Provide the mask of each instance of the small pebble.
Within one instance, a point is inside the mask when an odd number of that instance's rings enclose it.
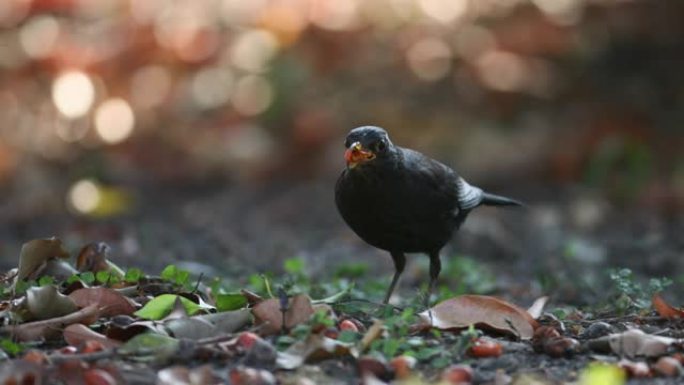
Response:
[[[614,332],[613,326],[605,322],[595,322],[585,329],[579,336],[582,339],[593,339],[605,336]]]

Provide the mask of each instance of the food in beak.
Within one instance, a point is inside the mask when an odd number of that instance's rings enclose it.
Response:
[[[360,142],[355,142],[346,150],[344,156],[348,167],[353,168],[358,165],[358,164],[375,158],[375,154],[368,150],[363,149],[363,147]]]

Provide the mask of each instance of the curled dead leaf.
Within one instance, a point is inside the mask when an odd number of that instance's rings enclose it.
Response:
[[[57,287],[53,285],[46,285],[48,286],[33,287],[26,291],[26,306],[32,319],[38,319],[36,320],[47,319],[62,316],[78,310],[77,306],[72,299],[60,293]]]
[[[621,333],[612,334],[602,338],[606,338],[613,353],[630,358],[642,356],[647,357],[656,357],[661,356],[667,353],[668,349],[676,340],[672,338],[647,334],[638,329],[631,329]]]
[[[63,332],[63,339],[69,344],[75,346],[82,346],[88,341],[96,341],[103,345],[106,348],[113,348],[121,345],[121,341],[114,340],[94,331],[88,327],[84,325],[76,323],[66,327]]]
[[[272,298],[262,301],[252,308],[252,313],[254,316],[256,325],[261,325],[260,333],[264,335],[275,334],[281,331],[283,327],[283,313],[281,310],[279,299]],[[289,329],[308,320],[315,313],[309,297],[304,294],[299,294],[289,299],[288,306],[284,316],[284,324],[285,329]]]
[[[111,247],[104,242],[86,244],[79,252],[76,262],[76,268],[81,272],[94,272],[107,271],[119,277],[123,277],[125,273],[111,261],[110,255]]]
[[[316,334],[311,334],[307,339],[297,342],[284,351],[278,353],[276,364],[278,368],[290,370],[298,367],[302,365],[306,362],[316,361],[328,358],[352,355],[351,344],[345,343]]]
[[[500,299],[494,297],[478,295],[463,295],[446,300],[419,315],[425,323],[433,327],[444,330],[466,328],[472,325],[485,330],[490,330],[500,333],[509,334],[522,339],[531,339],[538,324],[525,310]]]
[[[652,304],[655,309],[660,316],[664,318],[672,319],[677,318],[684,318],[684,310],[676,308],[667,303],[660,295],[659,293],[655,293],[652,298]]]
[[[69,254],[64,248],[61,240],[55,237],[40,239],[34,239],[23,244],[20,253],[19,262],[16,280],[23,280],[29,278],[36,278],[39,272],[45,265],[48,260],[52,258],[68,258]]]
[[[544,296],[535,300],[533,304],[527,309],[528,314],[535,320],[540,318],[543,313],[544,308],[549,299],[549,297],[548,296]]]

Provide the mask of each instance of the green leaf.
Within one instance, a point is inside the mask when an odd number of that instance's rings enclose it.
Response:
[[[171,281],[175,281],[175,278],[177,274],[178,268],[174,265],[169,265],[164,268],[160,274],[161,278],[165,280]]]
[[[350,294],[354,287],[353,283],[347,287],[343,289],[343,290],[328,297],[312,301],[312,304],[334,304],[349,294]]]
[[[441,356],[436,358],[431,361],[431,366],[438,369],[444,368],[448,366],[451,362],[452,361],[448,358],[450,357],[443,356]]]
[[[216,307],[219,312],[235,310],[240,309],[246,306],[248,302],[246,298],[240,293],[228,293],[226,294],[219,294],[216,298]]]
[[[344,330],[342,331],[341,331],[338,337],[338,341],[348,343],[354,343],[358,341],[363,337],[360,333],[349,330]]]
[[[132,268],[128,270],[127,270],[124,276],[124,281],[128,283],[137,283],[142,278],[143,274],[141,270],[137,268]]]
[[[80,274],[80,279],[85,283],[89,285],[92,285],[95,281],[95,276],[93,272],[84,272]]]
[[[163,269],[160,275],[164,279],[175,283],[181,285],[183,285],[189,281],[190,275],[189,271],[179,269],[176,265],[169,265]]]
[[[202,308],[197,304],[184,297],[172,294],[163,294],[156,297],[150,301],[142,308],[134,313],[138,317],[151,320],[160,320],[167,316],[173,309],[176,298],[179,298],[188,315],[194,315]]]
[[[443,348],[428,347],[418,350],[418,351],[416,355],[416,358],[421,361],[425,361],[430,359],[436,356],[440,355],[443,350]]]
[[[396,356],[401,346],[401,341],[398,339],[386,339],[383,345],[383,353],[386,357],[390,358]]]
[[[344,277],[347,278],[360,278],[364,276],[368,271],[368,265],[365,263],[347,263],[338,267],[334,274],[335,277],[340,278]]]
[[[38,283],[39,286],[45,286],[54,284],[54,278],[50,276],[43,276],[39,278]]]
[[[301,274],[304,272],[305,262],[302,258],[291,258],[284,261],[284,269],[287,273],[292,274]]]
[[[167,356],[176,353],[178,350],[180,345],[177,339],[159,334],[153,333],[143,333],[134,337],[121,346],[119,350],[121,353],[128,354],[143,354],[149,352],[150,355],[161,356]]]
[[[95,277],[97,281],[103,284],[114,284],[120,282],[119,277],[118,277],[114,274],[113,274],[108,271],[99,271],[95,273]]]

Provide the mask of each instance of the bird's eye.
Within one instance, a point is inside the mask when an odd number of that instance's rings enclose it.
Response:
[[[346,139],[344,143],[345,148],[349,148],[350,144],[351,144],[349,140],[350,139]]]
[[[381,152],[385,150],[387,146],[386,142],[384,140],[378,141],[375,146],[376,153],[377,152]]]

